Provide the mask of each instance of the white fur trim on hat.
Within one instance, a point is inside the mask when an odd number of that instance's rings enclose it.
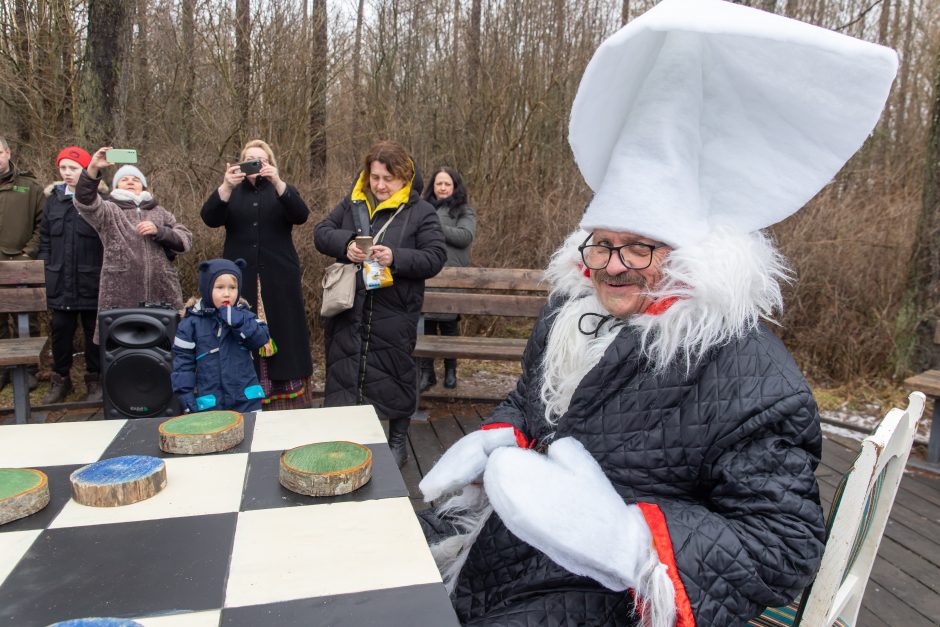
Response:
[[[112,189],[116,189],[118,181],[125,176],[134,176],[138,178],[142,184],[143,188],[148,188],[147,179],[139,169],[132,165],[124,165],[116,171],[112,180]]]
[[[573,104],[568,138],[583,178],[596,193],[579,226],[586,231],[602,228],[633,232],[676,246],[688,245],[707,235],[712,228],[723,225],[748,232],[765,228],[793,214],[826,185],[863,143],[877,123],[897,69],[897,55],[893,50],[780,16],[719,0],[665,0],[603,42],[587,66]]]

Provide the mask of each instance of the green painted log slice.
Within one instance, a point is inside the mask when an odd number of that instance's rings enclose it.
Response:
[[[350,492],[367,483],[371,477],[372,461],[372,451],[366,447],[352,442],[338,441],[303,445],[283,452],[280,461],[279,481],[284,487],[298,493],[314,496],[333,496]]]
[[[32,514],[44,508],[49,502],[48,478],[43,472],[33,469],[4,468],[0,470],[0,525]]]
[[[190,414],[173,418],[161,424],[159,428],[160,440],[160,448],[166,452],[182,454],[198,454],[222,451],[238,445],[244,438],[244,419],[241,413],[230,411],[209,411]]]

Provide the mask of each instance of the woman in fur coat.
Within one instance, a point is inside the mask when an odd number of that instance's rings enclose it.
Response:
[[[104,247],[98,306],[98,312],[113,309],[138,307],[145,303],[161,303],[178,310],[183,304],[178,274],[167,254],[167,250],[180,254],[187,252],[192,246],[192,235],[189,229],[178,222],[172,213],[157,203],[149,191],[146,176],[135,166],[125,165],[117,170],[112,180],[112,192],[107,200],[97,194],[102,168],[114,165],[106,160],[106,153],[111,147],[102,147],[95,152],[86,170],[82,172],[76,187],[74,203],[80,214],[97,231]],[[94,342],[99,342],[97,325]]]

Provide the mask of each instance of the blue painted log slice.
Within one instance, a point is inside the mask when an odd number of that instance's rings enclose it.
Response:
[[[85,505],[104,507],[126,505],[152,497],[166,486],[166,473],[164,461],[155,457],[134,455],[118,457],[99,461],[76,470],[70,477],[74,499],[78,502]]]

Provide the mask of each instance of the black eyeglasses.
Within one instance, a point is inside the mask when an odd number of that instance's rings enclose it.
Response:
[[[630,243],[615,247],[603,244],[587,244],[593,238],[593,232],[578,248],[585,266],[592,270],[598,270],[606,268],[614,251],[618,253],[619,259],[625,267],[636,270],[640,270],[650,267],[652,260],[653,251],[666,245],[655,245],[638,242]]]

